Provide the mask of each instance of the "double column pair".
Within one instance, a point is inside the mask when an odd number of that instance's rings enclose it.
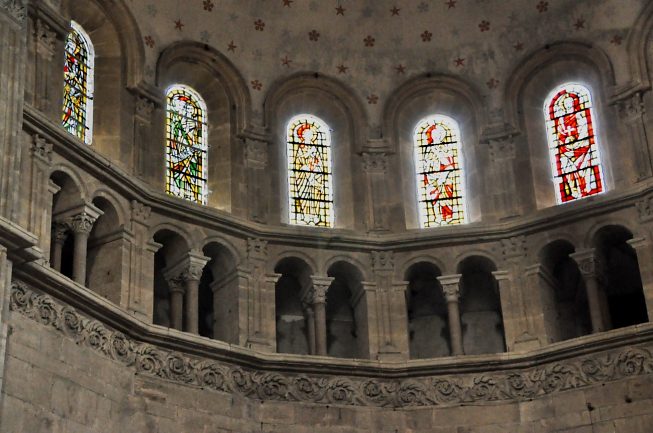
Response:
[[[323,356],[327,355],[327,338],[326,315],[326,294],[334,278],[330,277],[320,277],[312,276],[312,286],[304,292],[303,303],[307,321],[308,335],[310,354]]]
[[[52,262],[52,267],[61,273],[62,265],[62,254],[64,245],[71,232],[74,237],[73,264],[73,280],[82,285],[86,285],[87,253],[89,236],[92,230],[94,224],[103,213],[98,209],[88,204],[81,212],[69,212],[56,216],[54,226],[54,230]]]
[[[204,267],[210,259],[199,254],[189,254],[174,265],[169,267],[164,270],[164,276],[168,283],[170,295],[170,327],[180,331],[184,331],[195,334],[199,334],[199,285]]]

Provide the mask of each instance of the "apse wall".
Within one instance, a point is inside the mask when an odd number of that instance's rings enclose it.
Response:
[[[384,37],[401,22],[389,2],[378,27],[365,27],[379,10],[368,4],[357,17],[352,3],[328,11],[362,25],[333,27],[352,35],[351,62],[336,68],[334,57],[303,64],[299,57],[334,52],[347,41],[313,33],[325,3],[242,1],[240,19],[258,33],[234,32],[270,46],[288,40],[283,28],[250,16],[264,12],[284,23],[280,13],[297,14],[303,42],[292,39],[298,55],[292,68],[238,41],[220,45],[218,36],[243,22],[218,12],[214,0],[196,1],[185,10],[169,8],[173,0],[143,3],[118,0],[0,1],[0,89],[6,97],[0,108],[0,334],[0,432],[177,432],[270,433],[276,432],[487,433],[650,433],[653,428],[653,165],[650,134],[653,5],[639,0],[602,0],[594,10],[590,0],[568,3],[594,17],[571,16],[558,4],[538,1],[506,18],[504,8],[525,2],[476,2],[417,3],[401,12],[414,18],[396,43]],[[561,163],[551,161],[551,147],[572,149],[582,127],[600,161],[587,164],[598,172],[576,178],[576,188],[556,188]],[[429,206],[428,176],[449,170],[462,176],[443,191],[464,201],[464,206]],[[293,212],[293,186],[318,184],[319,175],[329,175],[332,196]],[[437,8],[462,17],[468,31],[453,36],[414,30],[429,19],[448,20]],[[94,56],[94,91],[80,97],[73,83],[81,52]],[[420,147],[431,146],[438,136],[448,145],[444,158],[431,158],[431,170],[418,171]],[[329,171],[313,169],[310,153],[330,142]],[[172,10],[197,17],[197,29],[169,19]],[[212,20],[232,20],[205,37],[198,34]],[[582,186],[599,172],[602,189]],[[531,35],[529,25],[560,17]],[[92,97],[93,111],[70,105]],[[188,149],[191,157],[173,159],[173,149]],[[447,40],[459,40],[460,45],[438,48]],[[185,170],[180,161],[204,166]],[[293,167],[292,151],[304,159]],[[293,185],[289,172],[302,179]]]

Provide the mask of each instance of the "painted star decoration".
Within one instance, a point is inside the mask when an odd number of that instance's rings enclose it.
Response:
[[[185,26],[181,20],[182,19],[178,19],[174,21],[175,25],[175,29],[179,31],[182,31],[184,26]]]
[[[335,8],[336,12],[336,15],[339,15],[344,16],[345,14],[346,9],[340,5],[339,5]]]

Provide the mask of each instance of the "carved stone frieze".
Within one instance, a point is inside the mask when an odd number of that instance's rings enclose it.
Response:
[[[200,387],[206,390],[228,393],[265,401],[289,401],[356,406],[395,407],[451,406],[484,402],[520,401],[632,377],[653,374],[653,348],[649,345],[629,346],[605,352],[552,362],[534,367],[478,374],[440,375],[390,379],[372,377],[266,372],[243,367],[225,362],[199,358],[138,341],[84,316],[71,307],[62,305],[49,296],[36,293],[22,283],[14,282],[11,289],[10,310],[56,331],[73,340],[81,347],[88,348],[135,370],[137,374]]]
[[[267,246],[268,242],[260,239],[253,238],[249,238],[247,243],[247,247],[248,259],[253,260],[257,259],[260,260],[265,260],[267,257]]]

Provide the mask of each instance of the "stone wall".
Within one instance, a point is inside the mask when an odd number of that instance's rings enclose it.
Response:
[[[49,297],[13,287],[10,320],[11,332],[7,348],[7,374],[0,414],[0,433],[104,433],[110,431],[125,433],[256,433],[333,433],[495,433],[651,433],[653,425],[653,329],[649,326],[642,333],[642,342],[596,354],[546,363],[531,370],[495,371],[475,375],[470,391],[462,396],[460,388],[440,389],[438,398],[427,402],[419,392],[419,378],[401,380],[400,388],[390,392],[367,385],[364,393],[359,395],[360,389],[345,391],[357,379],[342,377],[324,377],[323,390],[314,390],[313,396],[303,401],[282,384],[285,373],[279,373],[276,380],[265,381],[272,373],[257,375],[257,388],[246,385],[254,376],[233,376],[227,379],[239,391],[224,392],[214,389],[221,386],[217,376],[204,375],[202,384],[180,372],[177,358],[161,368],[181,373],[157,378],[141,359],[127,366],[113,331]],[[336,402],[316,404],[309,401],[320,393],[331,391]],[[379,373],[378,387],[393,380]],[[512,381],[507,388],[499,377]],[[393,396],[391,400],[382,400],[384,394]],[[152,354],[160,349],[149,345]],[[104,352],[111,345],[116,352]],[[309,374],[296,376],[309,378],[316,374]]]

